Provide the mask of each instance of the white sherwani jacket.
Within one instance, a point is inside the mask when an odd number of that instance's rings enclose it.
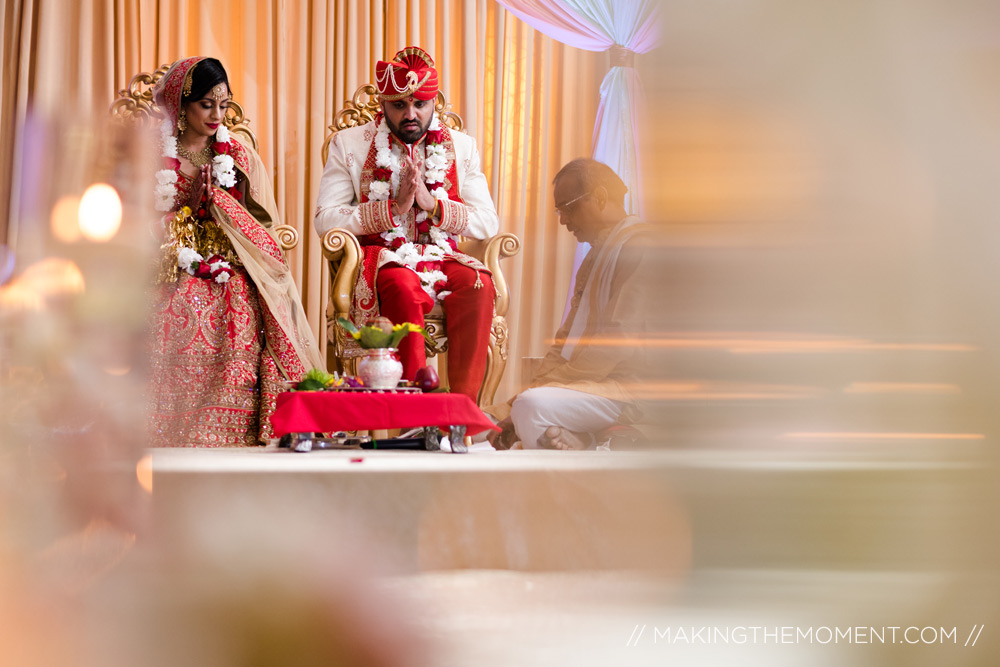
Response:
[[[399,184],[393,179],[389,201],[361,203],[362,186],[367,188],[368,182],[363,182],[362,175],[376,131],[375,122],[339,131],[331,142],[329,155],[320,184],[314,227],[321,236],[332,228],[343,228],[359,236],[385,232],[393,227],[389,206]],[[453,159],[461,203],[449,200],[442,201],[439,227],[447,232],[477,239],[487,239],[497,234],[499,227],[499,219],[488,189],[486,179],[480,168],[480,157],[474,138],[457,131],[452,131],[449,158]],[[414,145],[414,152],[424,159],[423,142]],[[412,207],[408,218],[411,226],[416,207]],[[415,239],[408,233],[409,241]]]
[[[398,188],[398,175],[394,174],[390,180],[389,200],[366,201],[375,171],[375,152],[372,147],[377,132],[375,121],[364,125],[339,131],[331,142],[328,160],[321,180],[314,225],[321,236],[333,228],[347,229],[358,237],[364,251],[363,265],[354,289],[351,317],[356,323],[364,322],[379,312],[375,287],[379,268],[388,263],[399,263],[400,258],[389,249],[387,240],[379,235],[393,229],[403,233],[405,242],[420,244],[416,218],[419,207],[413,205],[406,215],[392,220],[391,205]],[[480,167],[480,157],[473,138],[460,132],[448,132],[450,139],[440,144],[445,148],[444,189],[452,198],[439,199],[432,225],[449,234],[484,239],[494,236],[498,231],[499,219]],[[447,256],[478,271],[486,271],[485,266],[478,260],[448,247]],[[413,156],[426,161],[425,137],[412,146]],[[399,152],[411,150],[390,134],[389,139],[392,150]]]

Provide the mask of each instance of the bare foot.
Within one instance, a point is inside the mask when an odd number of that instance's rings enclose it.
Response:
[[[556,426],[549,426],[537,442],[541,447],[550,449],[571,450],[583,450],[588,448],[591,444],[591,440],[588,433],[578,433]]]

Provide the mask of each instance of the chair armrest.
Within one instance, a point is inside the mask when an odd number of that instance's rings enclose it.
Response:
[[[345,317],[349,316],[353,293],[363,255],[361,247],[356,237],[351,232],[341,229],[333,229],[324,234],[322,240],[323,254],[328,263],[330,280],[329,288],[330,292],[329,297],[333,312],[328,308],[327,318]]]
[[[501,233],[487,240],[467,239],[459,243],[459,249],[463,252],[482,261],[491,272],[496,293],[495,314],[500,317],[505,317],[509,306],[510,299],[509,288],[501,270],[500,260],[515,255],[520,251],[521,243],[517,236],[511,233]]]
[[[277,239],[282,250],[286,252],[297,247],[299,239],[298,230],[293,226],[285,224],[274,226],[272,232]]]

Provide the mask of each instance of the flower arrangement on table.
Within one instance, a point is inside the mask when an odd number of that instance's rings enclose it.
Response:
[[[296,387],[297,390],[313,391],[327,389],[363,389],[384,390],[396,388],[402,373],[402,364],[392,355],[404,337],[411,333],[421,333],[428,342],[432,340],[424,328],[411,323],[392,324],[387,318],[378,317],[362,327],[358,327],[345,318],[338,318],[339,323],[371,356],[377,353],[380,358],[366,359],[359,365],[359,377],[327,373],[319,369],[311,369]],[[437,388],[438,384],[435,373],[432,382],[420,383],[422,389],[431,390]],[[434,370],[425,368],[420,371],[428,372]]]
[[[348,388],[355,389],[364,387],[364,383],[358,378],[346,375],[342,376],[335,372],[332,374],[317,368],[311,368],[303,377],[303,379],[294,387],[298,391],[317,391],[327,389],[331,389]]]
[[[369,324],[359,327],[341,316],[337,321],[358,343],[363,349],[397,349],[399,344],[406,335],[415,332],[422,334],[425,339],[433,343],[429,335],[423,327],[407,322],[394,325],[385,317],[377,317],[371,320]]]
[[[420,333],[427,342],[434,342],[423,327],[407,322],[394,325],[385,317],[376,317],[363,327],[358,327],[347,319],[340,317],[337,322],[357,341],[358,345],[368,351],[366,357],[359,362],[358,372],[366,386],[378,389],[385,389],[396,387],[402,375],[403,367],[394,354],[403,338],[411,333]],[[439,382],[435,371],[428,366],[417,370],[415,378],[420,389],[428,391],[438,388]]]

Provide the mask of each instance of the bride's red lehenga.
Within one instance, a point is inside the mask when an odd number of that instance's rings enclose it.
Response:
[[[150,363],[153,402],[152,447],[185,446],[229,447],[255,445],[260,437],[261,386],[274,387],[282,379],[274,376],[274,364],[261,364],[263,330],[257,290],[243,267],[234,265],[234,274],[225,285],[182,273],[176,282],[157,285],[157,310],[153,313],[152,328],[153,346]],[[187,200],[193,181],[180,173],[177,184],[181,202]]]
[[[267,228],[277,221],[276,207],[260,160],[251,148],[231,136],[224,150],[234,158],[238,186],[227,189],[215,185],[207,220],[167,219],[161,282],[155,286],[150,336],[150,447],[229,447],[255,445],[272,435],[270,419],[278,393],[284,390],[286,381],[298,381],[309,368],[323,365],[279,245]],[[206,258],[219,253],[234,269],[227,283],[192,275],[177,267],[177,248],[190,247]],[[189,59],[176,63],[163,78],[169,80],[160,95],[176,94],[175,104],[164,104],[168,113],[179,107],[180,81],[201,59]],[[177,160],[167,160],[177,175],[174,211],[190,200],[192,178],[180,171]]]

